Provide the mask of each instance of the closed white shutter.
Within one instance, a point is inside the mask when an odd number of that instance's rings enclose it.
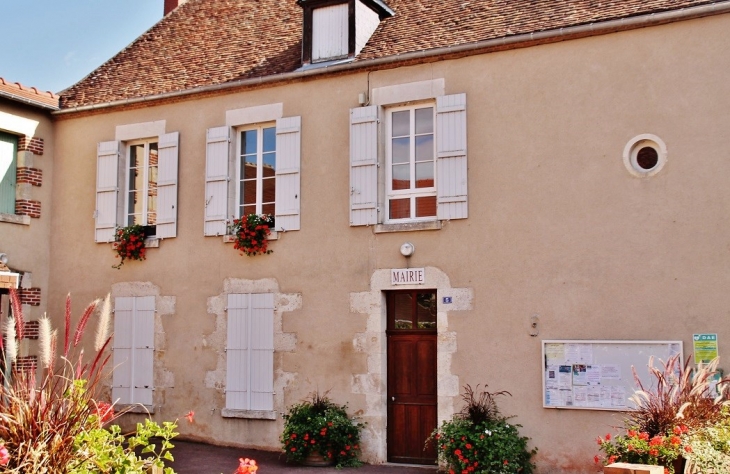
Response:
[[[249,304],[250,294],[229,294],[227,306],[226,380],[226,408],[233,409],[249,409]]]
[[[274,301],[273,294],[228,294],[228,322],[226,355],[227,359],[226,376],[226,408],[233,409],[273,411],[273,358],[274,350],[273,335]]]
[[[301,145],[301,116],[280,118],[276,122],[276,178],[275,229],[287,231],[300,229],[300,204],[301,200],[300,189]]]
[[[118,224],[118,205],[119,185],[119,150],[120,142],[116,141],[98,143],[97,152],[97,173],[96,196],[95,227],[95,242],[110,242],[114,241],[116,228]]]
[[[274,350],[273,333],[274,303],[273,294],[251,294],[251,301],[250,360],[250,410],[273,411],[273,360]]]
[[[228,213],[228,195],[230,127],[224,126],[207,129],[206,152],[206,175],[204,236],[226,235],[226,221]]]
[[[113,355],[112,400],[120,404],[129,404],[133,403],[131,388],[132,384],[133,362],[132,356],[133,330],[134,298],[130,297],[116,297],[114,307],[114,332],[112,344]]]
[[[378,106],[351,108],[350,115],[350,226],[378,224],[378,186],[377,182],[378,140]]]
[[[162,135],[158,139],[158,161],[157,202],[158,208],[157,212],[156,237],[161,238],[168,238],[176,236],[178,185],[179,132],[174,132]]]
[[[437,213],[438,219],[459,219],[468,217],[467,184],[467,151],[466,94],[458,94],[437,97],[436,110],[437,173],[437,194],[438,206]]]
[[[153,404],[153,391],[154,387],[153,374],[154,348],[154,320],[155,296],[135,297],[134,333],[133,356],[134,363],[133,374],[133,402],[149,406]]]

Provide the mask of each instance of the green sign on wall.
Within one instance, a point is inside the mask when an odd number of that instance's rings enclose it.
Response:
[[[718,345],[717,334],[693,334],[694,359],[695,363],[707,363],[717,357],[718,357]]]

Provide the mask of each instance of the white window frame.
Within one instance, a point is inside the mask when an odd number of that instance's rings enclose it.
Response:
[[[131,215],[129,205],[131,178],[131,151],[134,146],[144,145],[143,171],[142,176],[144,189],[140,190],[143,197],[142,208],[142,219],[138,224],[143,226],[156,225],[157,223],[153,224],[149,224],[148,220],[149,202],[149,186],[150,182],[149,177],[149,170],[150,144],[157,144],[158,160],[157,168],[159,177],[159,142],[157,137],[125,142],[123,144],[126,150],[125,171],[125,186],[124,191],[125,195],[124,204],[124,227],[132,225],[129,220]],[[159,209],[157,209],[155,214],[159,214]]]
[[[241,218],[243,215],[242,209],[244,205],[242,201],[241,190],[241,183],[244,179],[242,173],[243,171],[241,166],[242,158],[244,154],[242,137],[243,132],[252,131],[257,131],[256,170],[256,205],[255,213],[259,215],[263,213],[263,174],[264,164],[263,159],[264,129],[272,129],[274,134],[274,154],[276,163],[276,121],[266,123],[242,126],[235,129],[236,139],[236,177],[235,204],[236,208],[235,217]],[[274,196],[274,201],[266,204],[273,204],[274,212],[269,214],[276,215],[276,199]],[[277,178],[275,173],[273,179],[276,184]],[[276,172],[276,164],[274,172]]]
[[[436,122],[435,103],[431,101],[426,101],[401,106],[385,108],[385,120],[386,178],[385,215],[384,223],[393,223],[418,222],[438,220],[437,213],[433,216],[415,217],[416,203],[416,197],[433,197],[437,200],[437,181],[438,177],[436,163]],[[410,127],[409,136],[410,144],[409,148],[410,152],[409,161],[410,170],[411,188],[402,190],[392,190],[392,116],[394,112],[410,111]],[[426,188],[415,188],[415,170],[416,166],[415,153],[415,110],[432,107],[432,142],[433,150],[432,159],[434,179],[434,186]],[[390,199],[402,199],[406,197],[410,198],[410,218],[390,219]]]

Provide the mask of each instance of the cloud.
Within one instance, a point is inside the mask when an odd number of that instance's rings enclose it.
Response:
[[[63,59],[66,66],[69,66],[77,61],[76,56],[76,51],[74,50],[67,53],[66,54]]]

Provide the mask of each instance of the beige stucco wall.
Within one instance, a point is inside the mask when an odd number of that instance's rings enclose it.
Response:
[[[41,298],[39,306],[24,305],[24,315],[27,320],[37,320],[47,309],[48,294],[50,247],[50,234],[52,203],[52,190],[54,146],[54,133],[53,124],[48,111],[2,98],[0,102],[0,131],[15,135],[42,138],[44,142],[44,155],[36,155],[28,151],[18,151],[18,166],[40,169],[44,175],[41,187],[25,184],[19,184],[21,198],[41,201],[41,218],[33,218],[5,214],[0,217],[0,253],[6,253],[8,257],[8,265],[13,272],[18,272],[26,277],[21,279],[21,286],[28,288],[41,288]],[[27,352],[28,340],[22,343],[21,350]],[[34,348],[30,348],[31,353],[22,355],[34,355]]]
[[[155,418],[169,421],[195,409],[196,423],[179,427],[184,436],[221,443],[276,449],[282,421],[221,419],[223,393],[205,378],[220,365],[219,318],[208,302],[224,293],[227,280],[272,281],[277,293],[301,296],[301,305],[281,312],[282,333],[295,337],[295,349],[277,352],[274,361],[286,407],[315,389],[326,390],[369,422],[364,443],[368,461],[384,461],[384,421],[377,394],[385,385],[377,376],[379,342],[369,349],[364,344],[376,325],[383,270],[407,265],[398,248],[407,240],[417,246],[409,265],[433,269],[442,288],[457,289],[459,308],[439,308],[440,360],[440,386],[452,391],[440,398],[440,417],[461,406],[453,387],[488,383],[491,390],[509,390],[514,396],[502,400],[502,412],[514,415],[538,449],[539,473],[592,472],[596,436],[621,423],[619,414],[541,408],[541,339],[601,339],[682,340],[689,355],[693,332],[718,332],[721,348],[730,335],[727,325],[730,257],[728,208],[730,201],[727,118],[730,107],[729,58],[724,47],[730,40],[730,18],[726,15],[568,42],[372,73],[369,78],[371,88],[444,77],[446,94],[467,93],[469,165],[469,219],[448,222],[438,231],[374,234],[371,227],[349,227],[349,112],[369,82],[364,73],[135,110],[61,120],[56,125],[57,144],[53,194],[51,308],[61,308],[68,290],[81,302],[107,293],[117,283],[147,282],[175,301],[175,313],[160,319],[166,336],[165,351],[155,357],[175,382],[157,391]],[[225,124],[225,110],[281,102],[285,116],[302,116],[301,231],[287,232],[271,245],[272,255],[244,258],[218,237],[203,237],[205,129]],[[109,244],[94,244],[96,142],[113,139],[116,125],[166,120],[166,132],[180,131],[178,234],[150,251],[145,262],[130,262],[118,271]],[[642,133],[654,133],[668,145],[668,162],[661,172],[648,180],[634,177],[624,167],[622,153],[627,141]],[[532,315],[539,315],[539,337],[529,336]]]

